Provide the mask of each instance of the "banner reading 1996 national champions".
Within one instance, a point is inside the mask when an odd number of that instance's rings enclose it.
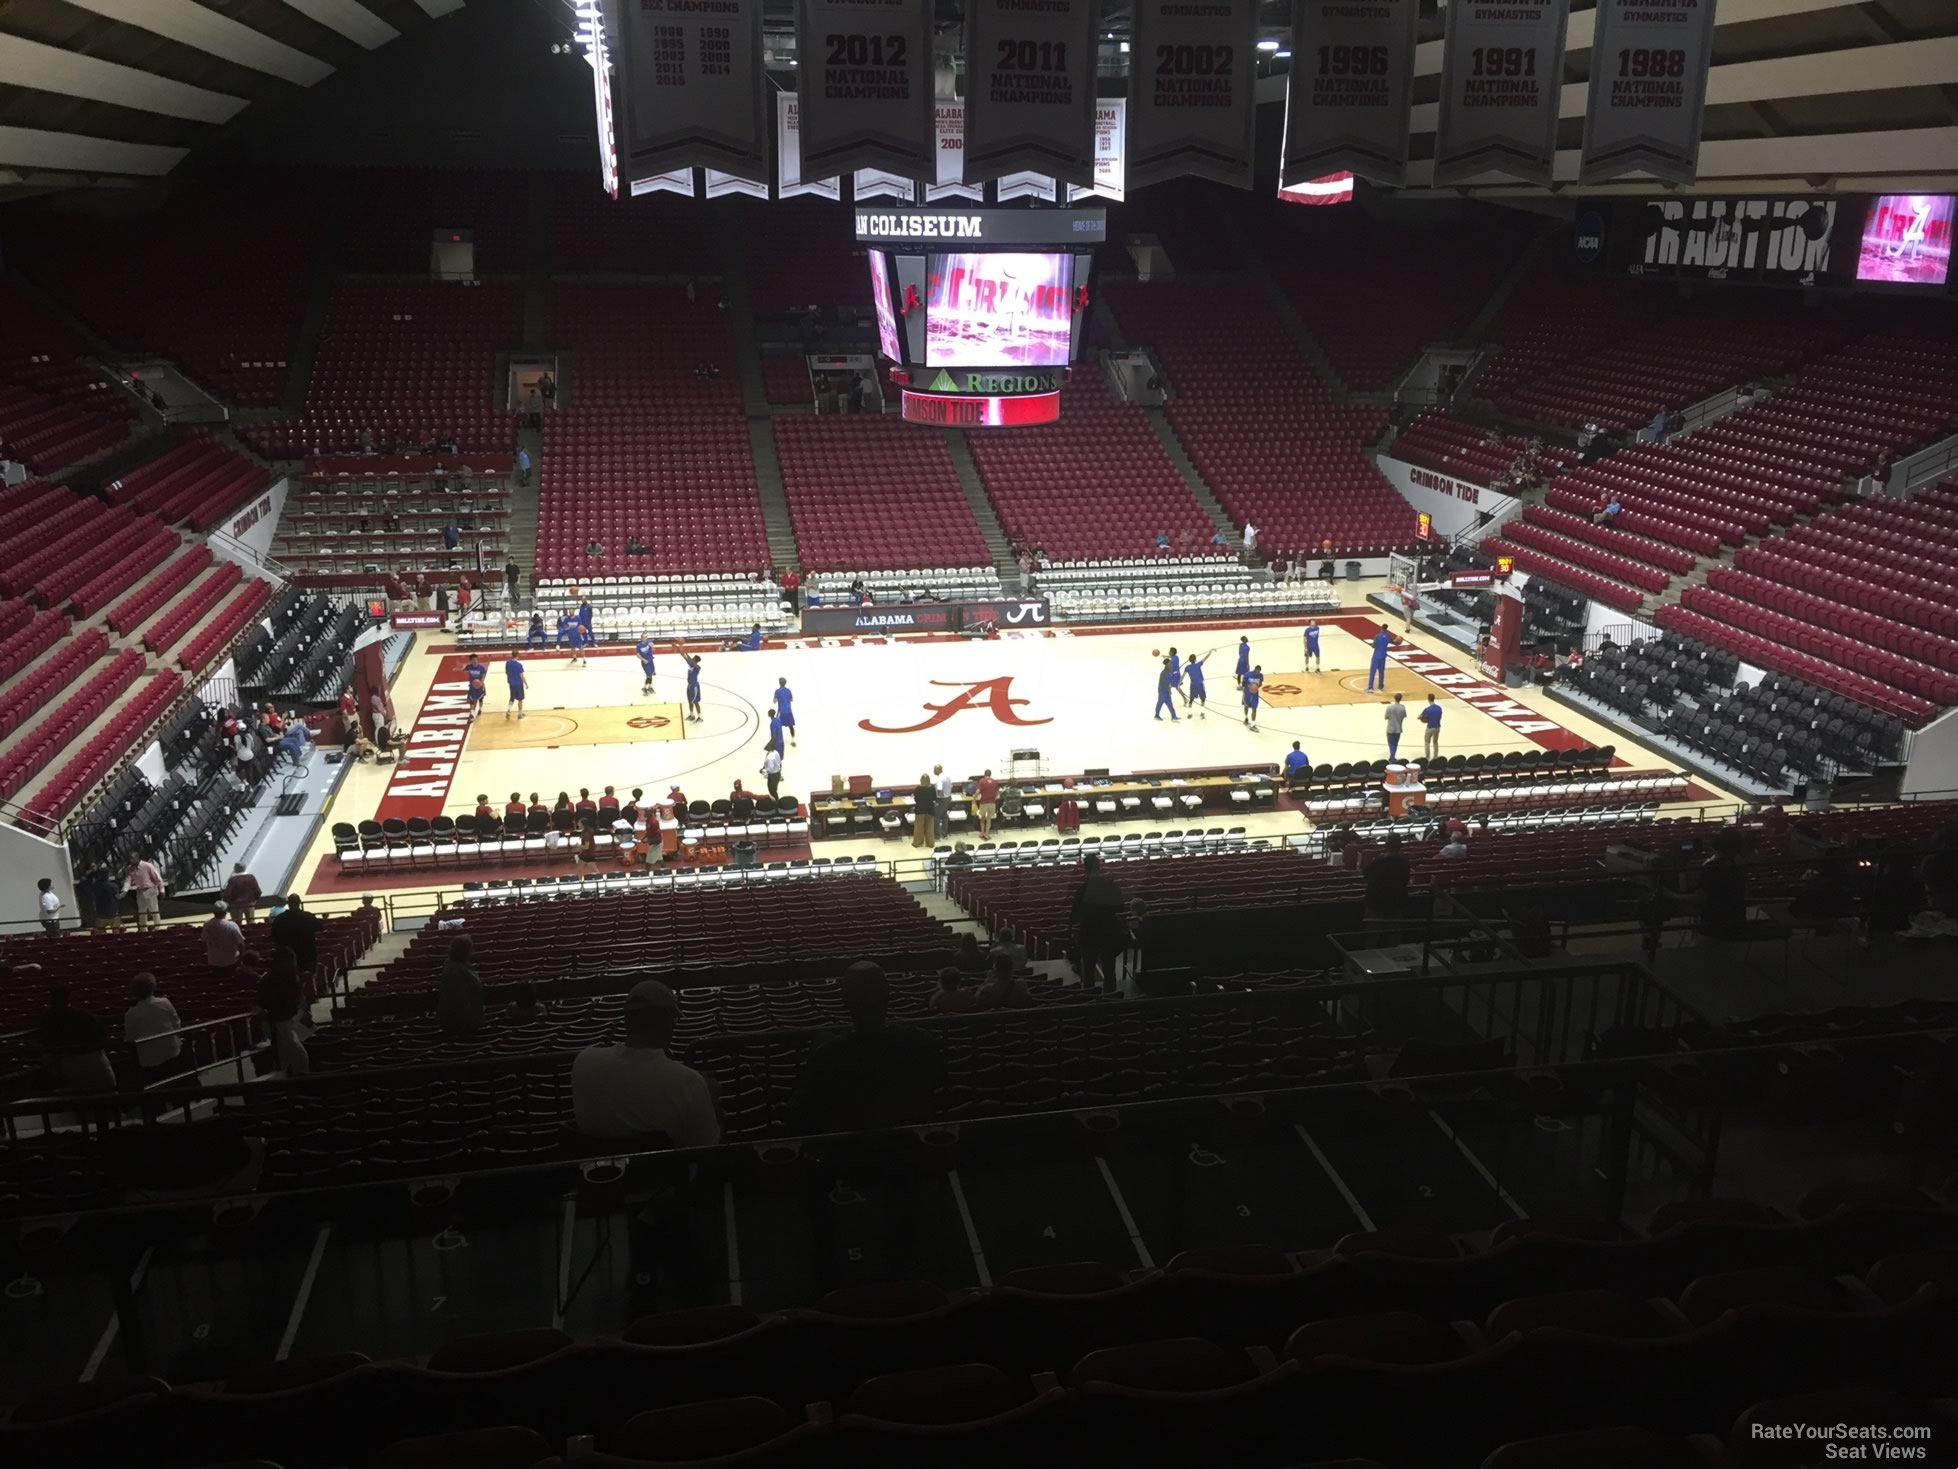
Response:
[[[1433,180],[1439,186],[1456,184],[1493,172],[1545,186],[1552,184],[1563,76],[1562,71],[1569,0],[1457,0],[1448,8]]]
[[[1290,185],[1344,170],[1382,185],[1399,186],[1406,183],[1409,145],[1411,89],[1419,9],[1418,0],[1293,0],[1293,61],[1287,103],[1281,185]]]
[[[860,169],[882,170],[911,179],[932,177],[934,166],[932,24],[931,0],[797,0],[799,139],[803,164],[813,175]]]
[[[1691,184],[1696,178],[1716,0],[1598,0],[1590,67],[1591,77],[1579,182],[1596,183],[1632,172],[1644,172],[1668,183]]]
[[[1126,121],[1127,187],[1138,187],[1182,175],[1192,175],[1239,187],[1250,187],[1253,167],[1257,0],[1134,0],[1132,11],[1131,79]]]
[[[698,165],[761,183],[770,178],[768,84],[762,64],[762,0],[604,0],[604,13],[618,64],[618,85],[614,90],[620,170],[630,182]]]

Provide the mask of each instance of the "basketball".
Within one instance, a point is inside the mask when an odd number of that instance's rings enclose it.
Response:
[[[1151,657],[1161,658],[1161,654],[1160,649],[1151,649]]]

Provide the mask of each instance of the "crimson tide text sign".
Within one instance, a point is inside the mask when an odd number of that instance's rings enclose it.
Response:
[[[1127,185],[1137,187],[1188,174],[1248,189],[1253,173],[1257,0],[1136,0],[1132,8],[1131,76],[1127,123]]]
[[[1591,76],[1580,175],[1581,184],[1596,183],[1640,171],[1669,183],[1691,184],[1696,178],[1715,14],[1715,0],[1598,0],[1590,64]]]
[[[963,183],[983,183],[1017,171],[1033,171],[1063,182],[1089,187],[1095,184],[1096,31],[1101,0],[968,0]]]
[[[770,178],[768,84],[762,64],[762,0],[604,0],[618,76],[613,98],[619,134],[619,165],[624,176],[634,182],[700,165],[760,183]]]
[[[1382,185],[1399,186],[1406,183],[1410,125],[1410,97],[1419,9],[1418,0],[1293,0],[1293,65],[1288,92],[1281,187],[1344,170]]]
[[[1562,73],[1569,0],[1458,0],[1448,9],[1433,181],[1437,186],[1461,183],[1483,174],[1497,173],[1544,186],[1552,183],[1562,85]]]
[[[930,0],[796,0],[801,157],[807,169],[818,176],[856,168],[886,170],[914,179],[934,176],[932,13]]]

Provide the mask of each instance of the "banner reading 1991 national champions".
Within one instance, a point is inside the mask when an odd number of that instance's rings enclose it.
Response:
[[[1691,184],[1696,178],[1716,0],[1598,0],[1590,67],[1591,76],[1579,182],[1589,185],[1640,170],[1669,183]]]
[[[1436,185],[1453,185],[1483,174],[1498,173],[1547,187],[1553,180],[1569,0],[1457,0],[1448,8],[1433,180]]]
[[[762,64],[762,0],[605,0],[604,11],[618,64],[614,103],[618,126],[620,170],[630,182],[698,165],[761,183],[770,178],[767,79]]]
[[[1293,57],[1287,103],[1281,185],[1290,185],[1344,170],[1382,185],[1399,186],[1406,183],[1410,125],[1410,98],[1419,7],[1418,0],[1293,0]]]
[[[1095,183],[1096,40],[1101,0],[967,0],[966,92],[963,181],[970,186],[1018,171],[1029,171],[1088,188]]]
[[[1248,189],[1253,169],[1257,0],[1134,0],[1132,11],[1131,80],[1126,122],[1127,186],[1133,188],[1182,175],[1193,175]]]
[[[932,17],[931,0],[796,0],[801,158],[812,175],[859,169],[884,170],[912,180],[934,176]]]

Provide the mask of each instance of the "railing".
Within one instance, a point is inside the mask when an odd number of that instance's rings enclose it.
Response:
[[[1915,490],[1942,479],[1958,470],[1958,434],[1954,434],[1893,464],[1882,483],[1882,492],[1894,496],[1907,497]]]

